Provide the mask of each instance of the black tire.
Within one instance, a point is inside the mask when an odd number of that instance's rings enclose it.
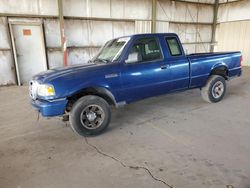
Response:
[[[208,102],[210,103],[214,103],[218,102],[222,100],[225,94],[226,90],[226,82],[224,77],[217,75],[214,75],[210,76],[206,84],[201,90],[201,94],[203,99]]]
[[[109,104],[102,98],[97,96],[92,95],[88,95],[81,98],[76,101],[73,106],[71,111],[70,112],[69,121],[70,119],[70,125],[73,130],[73,131],[82,136],[98,135],[99,134],[103,132],[108,126],[110,122],[111,118],[111,112]]]

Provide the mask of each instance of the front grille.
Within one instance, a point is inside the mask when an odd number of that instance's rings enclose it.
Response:
[[[30,97],[34,100],[36,100],[37,96],[37,91],[38,83],[37,82],[32,80],[31,82],[30,80],[29,87],[29,93]]]

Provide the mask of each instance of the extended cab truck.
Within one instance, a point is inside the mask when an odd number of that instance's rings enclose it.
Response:
[[[69,115],[70,124],[72,129],[77,133],[81,135],[95,135],[104,131],[109,124],[111,117],[110,105],[117,107],[146,98],[173,92],[197,88],[201,88],[201,94],[205,101],[212,103],[219,102],[223,97],[226,91],[226,81],[241,75],[241,63],[242,57],[240,52],[216,53],[209,53],[185,55],[183,48],[177,35],[170,33],[163,33],[161,34],[140,34],[117,38],[109,41],[103,46],[97,55],[86,64],[49,70],[34,76],[30,84],[30,95],[32,98],[32,105],[45,117]]]

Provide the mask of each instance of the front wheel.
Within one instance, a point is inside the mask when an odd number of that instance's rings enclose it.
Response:
[[[214,103],[218,102],[222,100],[225,94],[226,90],[226,82],[224,77],[217,75],[212,75],[208,80],[206,85],[201,89],[201,94],[203,99],[208,102],[213,103]]]
[[[70,121],[70,125],[73,130],[73,131],[82,136],[95,135],[97,135],[103,132],[108,126],[110,122],[111,116],[111,112],[109,104],[102,98],[97,96],[92,95],[88,95],[81,98],[77,100],[73,106],[69,117]]]

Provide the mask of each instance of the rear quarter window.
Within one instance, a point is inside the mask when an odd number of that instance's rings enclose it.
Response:
[[[175,37],[167,37],[166,40],[166,42],[168,46],[171,56],[178,56],[182,55],[181,49],[177,40]]]

